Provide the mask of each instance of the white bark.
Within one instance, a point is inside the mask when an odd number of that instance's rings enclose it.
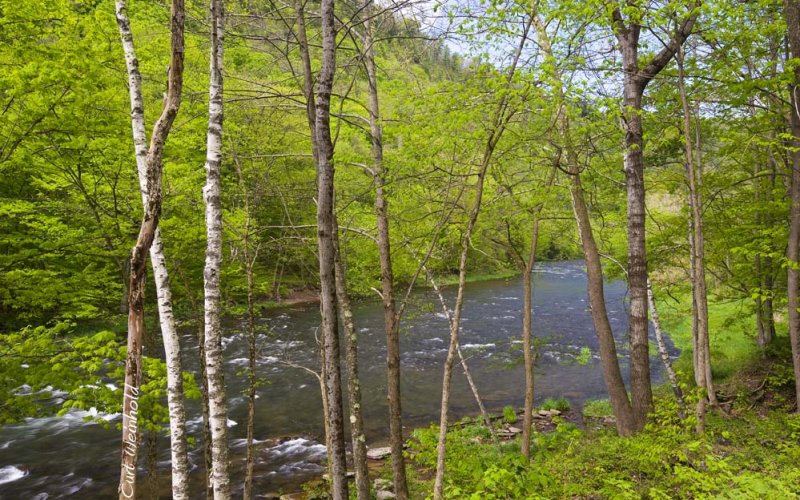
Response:
[[[172,497],[177,500],[188,499],[188,483],[189,467],[186,444],[185,411],[183,400],[182,372],[180,342],[172,309],[171,292],[168,273],[159,229],[157,227],[150,251],[150,258],[154,273],[160,324],[165,352],[165,360],[167,368],[168,406],[170,418],[170,430],[172,473]],[[125,58],[128,76],[132,131],[138,177],[141,191],[143,206],[147,206],[147,155],[148,151],[142,92],[141,76],[127,13],[125,0],[118,0],[115,5]]]
[[[203,189],[207,235],[206,259],[204,273],[205,334],[206,368],[208,382],[210,422],[212,445],[212,462],[211,479],[215,499],[230,499],[230,484],[227,435],[227,409],[223,373],[220,315],[220,280],[222,249],[222,223],[220,174],[223,121],[223,80],[222,76],[224,12],[221,0],[211,0],[211,36],[209,118],[207,135],[206,184]]]

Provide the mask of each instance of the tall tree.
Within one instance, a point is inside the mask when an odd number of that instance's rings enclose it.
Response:
[[[386,363],[387,371],[387,395],[389,410],[389,431],[394,489],[398,499],[404,500],[408,498],[408,490],[403,450],[402,412],[400,382],[400,347],[399,342],[400,322],[395,301],[394,280],[391,251],[388,205],[386,194],[386,169],[383,158],[383,139],[375,58],[373,30],[368,16],[364,22],[364,65],[366,69],[369,99],[368,103],[371,147],[373,184],[375,192],[374,208],[377,219],[377,243],[380,259],[384,327],[387,345]]]
[[[227,407],[223,374],[222,337],[220,318],[220,278],[222,262],[221,160],[222,156],[223,112],[223,61],[224,15],[223,0],[211,0],[210,58],[209,83],[209,113],[205,169],[206,173],[206,184],[203,189],[203,196],[206,207],[205,211],[207,242],[204,275],[204,314],[205,334],[204,338],[206,374],[208,378],[209,420],[212,444],[212,462],[211,479],[215,500],[226,500],[231,498],[227,434]]]
[[[167,368],[168,404],[170,419],[170,431],[172,474],[172,497],[178,499],[188,498],[188,483],[189,467],[186,442],[185,410],[183,400],[183,378],[179,335],[172,308],[172,295],[163,244],[160,233],[160,228],[156,227],[150,251],[150,258],[154,274],[159,316]],[[132,130],[137,170],[142,197],[143,206],[147,206],[148,201],[147,180],[147,144],[141,74],[132,38],[126,39],[124,27],[127,13],[117,4],[117,16],[123,41],[123,48],[126,54],[126,65],[128,74],[131,111]]]
[[[450,323],[450,339],[444,367],[438,441],[437,446],[437,462],[433,496],[437,500],[443,499],[447,432],[448,427],[449,403],[453,366],[459,351],[459,333],[464,300],[468,258],[472,234],[475,229],[480,212],[483,195],[485,179],[496,147],[503,135],[510,120],[516,111],[512,106],[512,86],[521,56],[527,41],[532,22],[532,14],[525,11],[522,31],[511,62],[503,79],[504,91],[500,95],[492,114],[491,121],[479,164],[474,192],[475,199],[469,213],[465,230],[461,237],[461,248],[459,258],[459,270],[458,289]]]
[[[134,498],[136,494],[136,470],[139,445],[138,416],[138,401],[142,372],[142,353],[144,334],[144,297],[147,256],[156,235],[162,204],[161,180],[163,167],[162,162],[164,145],[180,106],[183,80],[184,58],[184,0],[173,0],[171,4],[170,21],[171,49],[166,96],[161,114],[154,127],[149,148],[146,154],[146,183],[144,213],[136,243],[131,254],[128,293],[128,339],[123,396],[123,439],[119,493],[120,498]],[[140,77],[131,28],[125,0],[116,0],[116,16],[125,54],[131,88],[132,123],[138,140],[143,138],[143,131],[138,129],[142,122],[137,123],[136,116],[143,104],[139,98],[141,94]],[[138,148],[137,155],[144,149]]]
[[[705,412],[703,407],[707,402],[713,405],[717,404],[711,371],[708,302],[706,281],[704,224],[700,191],[702,178],[700,163],[694,152],[691,122],[691,114],[685,86],[684,55],[683,47],[679,46],[676,56],[678,71],[678,84],[683,120],[685,170],[689,192],[690,218],[690,250],[693,311],[693,321],[696,321],[696,335],[693,341],[696,363],[694,368],[696,384],[706,390],[706,395],[700,399],[697,414],[699,420]]]
[[[790,98],[790,127],[792,136],[791,143],[790,220],[789,239],[787,249],[787,286],[789,335],[792,349],[792,355],[795,381],[796,410],[800,413],[800,219],[800,2],[793,0],[784,0],[784,16],[786,21],[790,55],[792,59],[789,65],[792,72],[789,88]]]
[[[643,429],[647,415],[652,407],[652,391],[650,377],[647,302],[647,268],[645,222],[644,147],[644,133],[642,121],[642,99],[647,85],[669,62],[692,31],[699,12],[699,3],[693,1],[687,13],[663,48],[642,67],[639,60],[640,39],[646,7],[637,1],[629,1],[626,7],[627,21],[623,15],[623,9],[615,5],[611,12],[613,28],[622,58],[624,79],[622,119],[625,136],[624,143],[624,168],[626,180],[627,202],[628,269],[629,307],[631,401],[634,419],[633,426],[636,431]]]
[[[333,146],[330,127],[330,104],[336,65],[336,38],[334,0],[322,0],[320,10],[322,30],[322,58],[320,71],[317,80],[315,130],[314,138],[317,154],[317,234],[321,292],[320,290],[323,348],[325,361],[323,374],[327,403],[330,446],[328,453],[332,484],[332,495],[335,500],[348,499],[341,376],[336,284],[335,256],[336,252],[335,244],[334,181]]]
[[[564,90],[565,84],[555,57],[545,24],[539,15],[534,20],[540,46],[545,54],[545,66],[549,69],[552,79],[551,83],[554,102],[556,128],[563,153],[559,152],[557,158],[559,163],[566,159],[566,170],[570,178],[570,196],[587,271],[587,289],[592,320],[599,346],[604,380],[615,417],[617,432],[624,436],[634,433],[634,419],[633,412],[617,357],[616,345],[605,301],[604,281],[600,254],[594,235],[591,219],[581,178],[581,168],[577,150],[573,142],[569,109]]]

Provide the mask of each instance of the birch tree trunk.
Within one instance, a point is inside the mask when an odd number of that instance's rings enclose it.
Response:
[[[215,500],[226,500],[231,498],[227,434],[227,408],[223,375],[222,336],[220,321],[220,283],[222,239],[221,184],[220,176],[223,123],[223,77],[222,73],[223,57],[224,13],[222,0],[211,0],[211,44],[210,63],[209,116],[207,135],[206,184],[203,189],[207,237],[207,242],[204,273],[204,308],[206,367],[209,397],[209,420],[212,444],[212,462],[211,479]]]
[[[123,397],[123,437],[120,480],[118,493],[120,498],[136,498],[136,470],[139,446],[138,413],[138,400],[142,373],[141,368],[144,333],[144,297],[146,266],[146,258],[155,237],[159,219],[162,199],[161,184],[163,147],[180,106],[183,76],[184,35],[184,5],[182,0],[172,0],[170,21],[171,45],[170,66],[166,96],[161,114],[154,127],[150,145],[143,160],[146,166],[146,202],[144,206],[144,214],[137,239],[131,255],[128,295],[128,339]],[[124,50],[131,88],[132,127],[137,141],[144,139],[143,120],[136,124],[135,115],[144,108],[141,96],[141,79],[125,0],[117,0],[115,5],[117,22]],[[144,150],[141,141],[136,150],[137,166]]]
[[[790,201],[791,202],[789,242],[787,248],[787,258],[789,265],[787,271],[787,285],[789,335],[791,344],[795,383],[796,409],[800,413],[800,310],[800,252],[800,65],[795,64],[793,70],[793,81],[789,87],[791,108],[790,113],[790,122],[792,137]],[[790,54],[793,59],[800,59],[800,3],[796,0],[784,0],[784,15],[787,23]]]
[[[172,308],[171,287],[159,228],[156,228],[150,251],[150,258],[154,273],[158,309],[167,369],[167,389],[170,431],[172,474],[172,495],[175,500],[188,499],[188,482],[189,468],[186,443],[185,410],[183,399],[183,385],[180,341]],[[131,108],[132,131],[137,170],[143,206],[148,204],[147,177],[147,142],[141,79],[141,75],[124,4],[117,1],[117,14],[126,60]]]
[[[332,483],[332,495],[335,500],[346,500],[348,495],[342,398],[336,284],[335,255],[334,175],[333,150],[330,128],[330,104],[336,61],[336,37],[334,9],[334,0],[322,0],[320,11],[322,30],[322,56],[321,67],[317,82],[315,132],[317,159],[317,222],[321,293],[321,310],[323,345],[325,364],[323,376],[326,388],[330,445],[328,452]]]
[[[685,417],[685,404],[682,391],[679,384],[678,378],[672,365],[665,341],[663,332],[659,318],[650,281],[648,279],[648,301],[655,333],[659,353],[668,376],[669,381],[677,402],[679,415],[682,419]]]

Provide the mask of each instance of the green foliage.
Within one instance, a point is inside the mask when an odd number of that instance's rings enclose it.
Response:
[[[118,336],[112,332],[77,333],[72,322],[61,322],[49,327],[28,328],[0,336],[0,392],[3,401],[0,405],[0,424],[16,423],[28,417],[42,417],[65,414],[73,410],[89,411],[89,417],[104,425],[109,424],[100,414],[115,414],[121,411],[125,353]],[[144,380],[139,401],[143,427],[155,431],[164,429],[169,420],[166,405],[166,368],[164,362],[155,358],[145,357],[143,365]],[[186,373],[184,377],[184,395],[191,400],[201,396],[193,375]]]
[[[611,498],[669,498],[682,497],[705,498],[793,498],[800,493],[800,472],[795,465],[800,455],[800,417],[774,412],[765,418],[749,412],[731,419],[709,415],[706,435],[697,436],[692,419],[682,422],[676,416],[674,402],[658,400],[656,413],[644,432],[629,438],[618,437],[609,429],[583,432],[569,424],[559,424],[554,432],[536,435],[531,463],[523,461],[516,444],[496,446],[474,439],[480,427],[452,429],[448,434],[447,475],[446,495],[450,498],[577,498],[601,496]],[[437,429],[433,427],[415,433],[412,449],[418,466],[435,467]]]
[[[514,424],[517,420],[517,416],[516,412],[512,406],[508,405],[503,408],[503,418],[506,423],[510,424]]]
[[[539,407],[539,409],[544,410],[558,410],[562,412],[566,412],[570,410],[571,406],[570,402],[564,397],[560,397],[558,398],[548,398],[543,401]]]
[[[601,399],[599,400],[590,400],[585,402],[582,413],[586,417],[591,417],[600,418],[613,416],[613,409],[608,399]]]

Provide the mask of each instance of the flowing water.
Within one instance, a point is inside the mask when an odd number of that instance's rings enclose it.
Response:
[[[255,431],[257,440],[256,491],[262,493],[296,489],[303,481],[319,476],[324,470],[325,453],[319,384],[315,376],[303,368],[317,368],[316,330],[319,320],[318,306],[310,305],[266,312],[259,320],[258,373],[263,382],[258,391]],[[119,422],[119,415],[98,415],[94,412],[72,412],[63,417],[36,419],[0,429],[0,498],[57,498],[75,495],[84,498],[115,496],[119,474],[120,432],[112,425]],[[557,262],[538,265],[534,272],[534,333],[540,354],[536,368],[536,400],[564,396],[577,406],[587,399],[606,394],[586,297],[586,280],[582,262]],[[521,360],[522,279],[518,278],[467,284],[460,343],[488,410],[497,411],[505,405],[522,406],[524,399],[524,377]],[[403,420],[408,429],[438,421],[441,379],[449,332],[447,321],[435,296],[429,291],[415,292],[401,328]],[[380,443],[388,434],[382,304],[374,300],[354,304],[355,323],[359,337],[363,406],[368,445]],[[247,348],[244,319],[225,321],[226,386],[229,398],[229,428],[234,484],[242,488],[246,426]],[[617,281],[606,284],[606,302],[622,358],[628,354],[623,341],[627,328],[624,282]],[[452,387],[451,412],[453,419],[477,413],[477,407],[458,364]],[[193,497],[202,493],[202,450],[194,445],[191,452]],[[168,493],[169,455],[167,438],[161,438],[158,466],[164,493]],[[196,371],[197,346],[192,332],[184,333],[184,367]],[[190,432],[199,439],[202,420],[197,401],[187,403]],[[583,347],[591,348],[592,357],[584,365],[577,361]],[[111,427],[85,421],[91,415],[111,422]],[[443,292],[452,305],[456,289],[450,287]],[[660,365],[652,358],[654,374]],[[146,479],[140,479],[141,488],[146,488]]]

